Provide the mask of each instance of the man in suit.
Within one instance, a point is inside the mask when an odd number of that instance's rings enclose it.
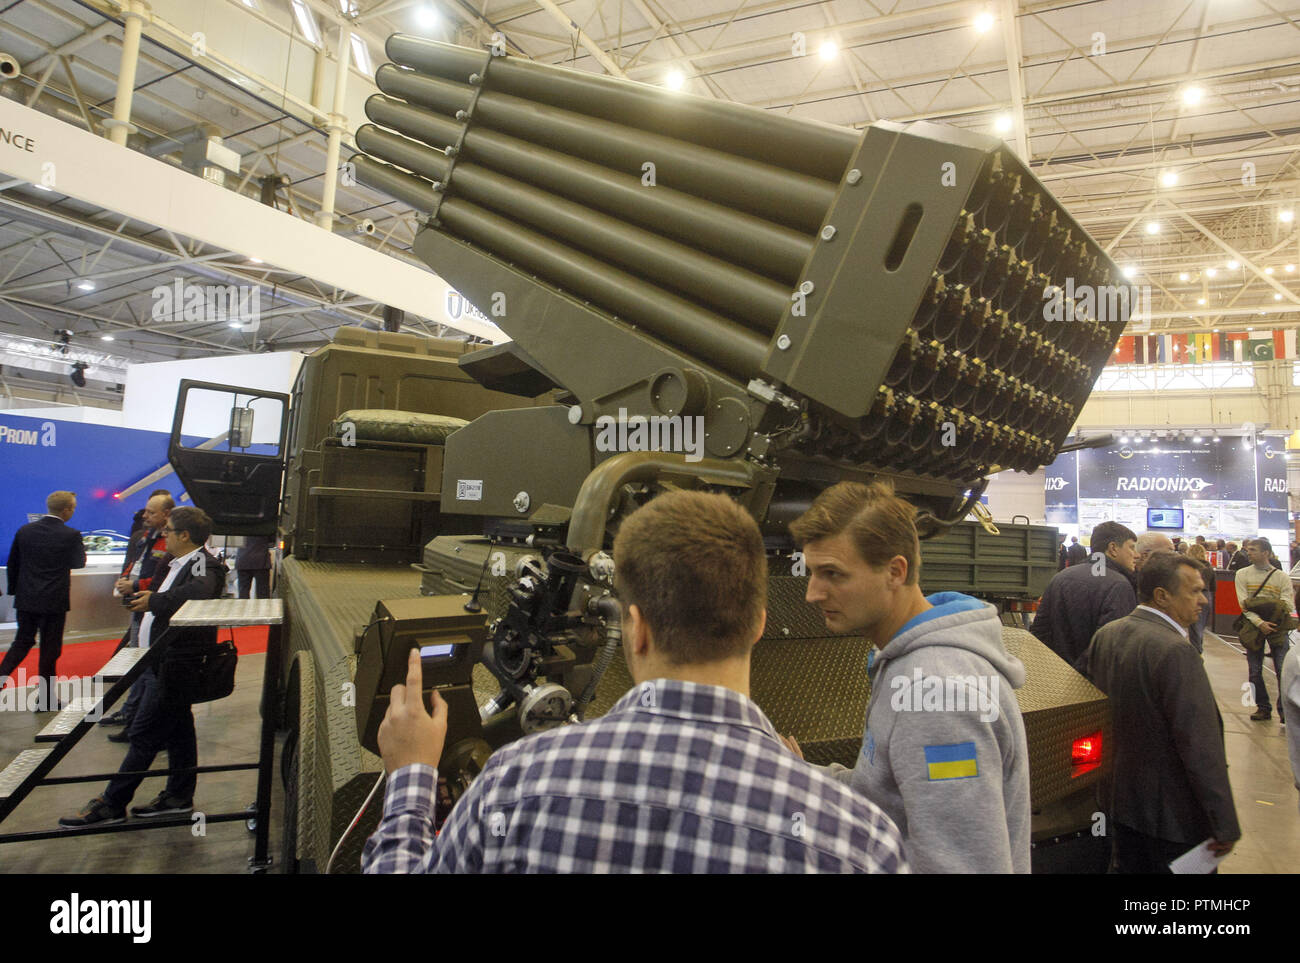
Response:
[[[1155,553],[1139,572],[1139,607],[1130,615],[1101,627],[1085,655],[1088,677],[1108,696],[1113,718],[1114,768],[1103,791],[1111,821],[1113,868],[1118,873],[1167,873],[1170,861],[1209,838],[1211,851],[1226,855],[1241,835],[1229,784],[1221,718],[1200,659],[1189,640],[1188,629],[1206,603],[1200,569],[1191,558],[1173,553]]]
[[[1137,558],[1135,533],[1117,522],[1107,521],[1096,525],[1091,535],[1092,560],[1086,564],[1073,564],[1053,577],[1042,597],[1030,629],[1031,633],[1072,666],[1078,667],[1082,655],[1098,628],[1133,611],[1137,601],[1132,581],[1132,572]]]
[[[126,807],[144,777],[122,774],[148,770],[159,750],[167,750],[169,767],[180,771],[197,766],[197,747],[191,703],[179,687],[159,678],[160,666],[151,664],[139,677],[143,687],[139,707],[127,731],[130,747],[117,775],[111,779],[103,795],[91,800],[78,816],[60,818],[60,826],[106,825],[125,821]],[[212,531],[212,519],[196,507],[174,508],[163,530],[171,559],[164,578],[161,570],[154,575],[155,588],[133,594],[130,609],[144,614],[139,631],[139,645],[145,649],[163,637],[171,618],[187,600],[220,598],[225,582],[225,566],[203,548]],[[140,818],[190,813],[197,774],[182,772],[169,775],[165,788],[149,805],[132,807],[131,814]],[[182,628],[173,633],[163,658],[216,646],[215,627]]]
[[[54,708],[53,681],[57,675],[57,659],[61,653],[66,614],[70,608],[71,570],[86,567],[86,555],[81,533],[65,524],[76,511],[76,494],[68,491],[56,491],[47,496],[47,515],[17,530],[10,550],[7,568],[9,593],[15,596],[17,631],[9,650],[0,662],[0,685],[7,684],[7,678],[20,664],[40,636],[38,692],[38,703],[42,710]]]
[[[1067,566],[1071,566],[1083,563],[1087,560],[1088,554],[1087,549],[1079,543],[1077,535],[1071,538],[1071,543],[1067,550]]]
[[[142,512],[143,527],[132,537],[120,576],[114,585],[115,593],[125,599],[139,590],[150,588],[155,571],[161,566],[165,569],[170,559],[166,550],[166,538],[162,531],[174,506],[173,498],[168,490],[160,489],[152,492]],[[99,721],[105,726],[128,726],[138,707],[143,687],[136,685],[131,689],[126,702],[120,709]],[[120,647],[135,647],[138,643],[138,632],[143,616],[134,612]],[[129,740],[125,730],[108,736],[109,741],[125,743]]]

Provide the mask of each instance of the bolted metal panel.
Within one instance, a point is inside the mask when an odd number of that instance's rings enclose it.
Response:
[[[699,98],[398,35],[388,46],[398,64],[379,68],[380,95],[367,104],[370,118],[394,134],[363,127],[358,143],[374,157],[357,159],[358,176],[434,215],[416,241],[416,252],[479,305],[495,294],[533,287],[526,318],[514,309],[500,325],[587,407],[615,371],[641,379],[654,344],[723,382],[710,385],[710,407],[761,400],[725,453],[750,450],[754,436],[771,432],[780,456],[891,475],[910,496],[953,498],[995,468],[1033,469],[1053,459],[1128,317],[1127,301],[1109,313],[1077,292],[1122,284],[1115,266],[1023,164],[993,138],[931,124],[876,123],[859,135]],[[602,344],[608,368],[543,359],[556,341]],[[715,447],[728,420],[711,430]]]

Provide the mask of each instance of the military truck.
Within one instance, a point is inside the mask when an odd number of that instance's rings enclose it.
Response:
[[[1056,567],[1054,529],[966,521],[995,471],[1036,469],[1056,457],[1128,317],[1125,310],[1098,318],[1097,300],[1063,301],[1064,290],[1129,291],[1116,266],[1002,142],[938,125],[878,123],[858,132],[399,34],[390,39],[353,162],[358,179],[421,212],[414,251],[512,339],[486,349],[348,328],[305,362],[290,400],[230,387],[232,409],[287,404],[278,450],[233,427],[224,452],[181,448],[185,384],[170,458],[193,498],[229,532],[267,531],[278,523],[286,554],[279,577],[289,625],[283,680],[286,859],[290,867],[353,872],[378,806],[339,844],[381,769],[374,733],[412,645],[421,647],[426,691],[437,686],[451,709],[447,747],[439,767],[452,803],[497,746],[525,734],[601,714],[627,689],[609,547],[620,519],[661,491],[687,487],[730,494],[758,520],[770,552],[769,628],[754,652],[753,695],[780,730],[797,736],[811,761],[853,763],[860,745],[867,694],[865,639],[830,636],[803,596],[806,581],[787,529],[822,488],[844,479],[886,479],[918,507],[924,589],[975,593],[1009,609],[1038,595]],[[1110,726],[1104,696],[1025,631],[1008,625],[1004,637],[1029,670],[1019,698],[1029,736],[1036,870],[1104,867],[1105,842],[1090,834]],[[275,466],[288,464],[281,499]]]

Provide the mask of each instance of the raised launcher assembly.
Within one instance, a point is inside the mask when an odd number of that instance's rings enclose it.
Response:
[[[1131,291],[1116,266],[1010,150],[993,138],[928,123],[877,123],[858,133],[618,80],[397,34],[366,110],[373,123],[357,130],[356,177],[428,215],[414,251],[472,302],[492,315],[514,341],[461,360],[483,382],[508,391],[512,376],[541,373],[570,392],[570,421],[590,428],[601,415],[702,415],[710,458],[745,461],[773,480],[768,494],[801,479],[815,489],[840,478],[886,475],[937,523],[965,517],[969,491],[998,469],[1032,470],[1053,460],[1126,322]],[[496,512],[487,496],[465,510],[513,516],[508,502]],[[1067,278],[1089,297],[1064,301]],[[474,425],[452,440],[468,446]],[[769,506],[749,504],[760,520]]]

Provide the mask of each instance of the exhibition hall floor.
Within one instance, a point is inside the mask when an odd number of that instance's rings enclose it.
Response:
[[[1300,869],[1300,816],[1286,748],[1286,730],[1275,719],[1262,723],[1250,721],[1251,708],[1242,705],[1242,685],[1246,680],[1246,660],[1231,642],[1206,634],[1205,665],[1222,714],[1234,796],[1244,836],[1220,869],[1225,873],[1287,873]],[[0,873],[242,873],[253,850],[253,838],[241,822],[208,825],[204,837],[182,827],[0,845]],[[240,657],[235,694],[227,699],[194,707],[201,765],[256,761],[260,718],[257,710],[265,654],[249,654]],[[36,789],[0,828],[1,833],[52,829],[60,815],[73,814],[103,786],[80,784]],[[254,771],[200,775],[194,806],[200,811],[227,812],[244,808],[255,799]],[[124,747],[105,740],[111,729],[97,726],[73,751],[55,773],[65,775],[115,770],[124,756]],[[0,760],[6,762],[33,744],[32,737],[52,717],[24,712],[0,712]],[[279,872],[282,794],[277,758],[273,791],[271,841]],[[162,780],[146,780],[135,801],[148,802]],[[1275,693],[1276,679],[1270,666],[1266,672],[1270,695]],[[161,755],[155,767],[164,768],[166,755]]]

